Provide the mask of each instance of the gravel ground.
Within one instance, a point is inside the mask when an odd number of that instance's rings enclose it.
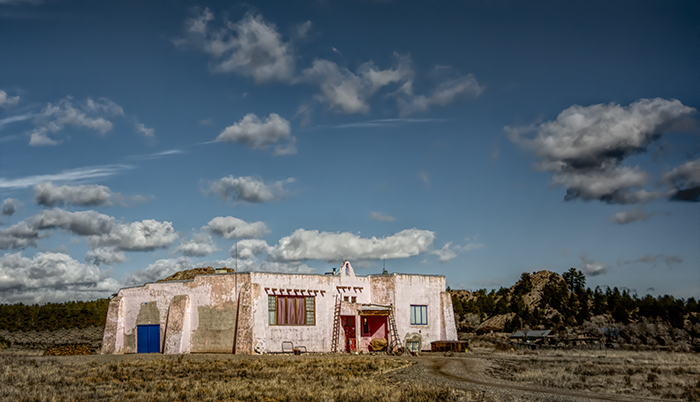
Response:
[[[554,401],[619,401],[623,402],[642,401],[663,401],[663,399],[641,398],[637,396],[627,396],[611,394],[598,394],[582,391],[541,387],[534,385],[501,380],[490,377],[486,373],[492,364],[491,360],[494,356],[490,353],[476,353],[458,354],[453,357],[449,357],[436,353],[422,353],[421,356],[407,358],[416,361],[416,365],[391,372],[387,376],[389,380],[414,381],[418,380],[438,386],[450,387],[457,390],[461,400],[490,402],[501,401],[520,401],[524,402],[537,401],[549,402]]]

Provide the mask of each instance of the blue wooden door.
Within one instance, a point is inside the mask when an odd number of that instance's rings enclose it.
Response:
[[[137,353],[160,353],[160,325],[137,325]]]

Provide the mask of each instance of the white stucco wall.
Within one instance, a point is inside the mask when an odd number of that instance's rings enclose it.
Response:
[[[181,333],[168,333],[168,343],[164,348],[166,353],[216,352],[221,353],[252,353],[256,346],[267,352],[282,352],[282,342],[291,341],[296,346],[304,346],[310,352],[331,352],[335,297],[356,297],[356,303],[342,302],[341,315],[356,315],[357,340],[359,346],[361,318],[357,313],[362,304],[394,305],[395,317],[401,342],[408,333],[420,333],[423,339],[422,349],[429,349],[433,340],[457,340],[450,296],[445,297],[445,277],[441,276],[396,274],[384,275],[354,276],[351,266],[347,273],[331,275],[282,274],[258,272],[235,274],[220,274],[199,276],[190,281],[182,281],[153,283],[140,287],[122,289],[111,305],[103,343],[103,353],[137,353],[136,326],[145,322],[136,322],[141,311],[141,321],[150,320],[161,325],[161,345],[163,345],[169,308],[174,296],[187,296],[187,304],[177,304],[177,323],[170,328]],[[270,295],[313,296],[315,301],[315,325],[268,325],[268,299]],[[428,325],[410,325],[410,305],[426,305],[428,314]],[[344,341],[341,327],[338,348],[344,351]],[[245,297],[238,294],[246,283]],[[242,297],[243,305],[239,306],[238,297]],[[236,331],[239,334],[233,346]]]

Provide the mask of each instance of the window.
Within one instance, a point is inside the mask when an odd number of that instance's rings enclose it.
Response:
[[[315,325],[315,302],[314,297],[296,296],[268,296],[268,325]]]
[[[410,325],[427,325],[428,321],[427,314],[427,306],[423,305],[410,305]]]

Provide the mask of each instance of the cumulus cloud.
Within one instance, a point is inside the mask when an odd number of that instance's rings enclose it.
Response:
[[[191,240],[187,240],[183,239],[175,251],[181,253],[186,256],[194,256],[203,257],[219,251],[210,234],[204,233],[198,233],[193,236]]]
[[[312,67],[303,70],[302,75],[305,80],[320,85],[321,94],[316,95],[316,99],[329,105],[330,110],[340,111],[348,114],[355,113],[369,113],[369,98],[384,86],[405,81],[411,78],[414,74],[409,57],[395,55],[396,63],[395,67],[383,70],[376,67],[372,61],[362,64],[354,73],[344,67],[339,67],[336,63],[322,59],[314,60]]]
[[[291,43],[284,42],[273,24],[267,22],[259,15],[249,13],[236,23],[227,22],[225,26],[218,29],[210,27],[210,23],[214,18],[214,14],[206,7],[202,12],[186,21],[187,38],[174,41],[176,45],[185,46],[193,46],[200,49],[211,56],[211,67],[213,71],[225,73],[232,72],[243,76],[252,77],[256,83],[274,81],[292,82],[295,65]]]
[[[226,128],[215,140],[231,143],[232,142],[237,142],[254,149],[265,149],[272,145],[281,141],[289,142],[286,146],[280,146],[276,149],[275,154],[296,154],[296,149],[294,145],[296,138],[290,135],[290,122],[275,113],[271,113],[264,121],[260,120],[255,114],[249,113],[240,121]]]
[[[67,126],[71,126],[96,131],[102,136],[113,129],[113,123],[107,119],[113,116],[123,116],[124,112],[121,106],[106,98],[101,98],[96,101],[90,98],[83,104],[74,105],[71,97],[66,97],[55,104],[49,103],[35,118],[36,127],[30,133],[30,139],[29,146],[58,145],[63,140],[56,140],[50,137],[61,131]]]
[[[92,235],[88,237],[88,241],[92,248],[105,247],[111,247],[121,251],[152,251],[156,249],[167,247],[179,238],[173,227],[171,222],[165,221],[158,221],[150,219],[124,224],[120,224],[113,226],[109,232],[97,235]]]
[[[5,216],[10,216],[14,214],[22,205],[22,203],[16,199],[12,198],[6,198],[2,203],[0,207],[0,215]]]
[[[34,200],[39,205],[51,207],[58,205],[97,206],[109,206],[113,204],[113,201],[121,202],[124,198],[118,193],[113,193],[108,187],[99,185],[88,185],[70,186],[66,185],[60,186],[55,186],[50,182],[38,184],[34,188]]]
[[[284,187],[285,184],[293,183],[296,180],[292,178],[270,184],[266,184],[261,180],[248,176],[242,177],[235,177],[231,175],[211,184],[208,190],[209,195],[217,195],[223,200],[231,199],[236,203],[243,201],[253,203],[259,203],[273,201],[277,201],[288,196],[289,192]]]
[[[369,217],[371,220],[382,221],[392,222],[396,221],[396,218],[392,217],[393,216],[384,215],[378,212],[371,212]]]
[[[86,211],[70,212],[57,208],[50,210],[42,210],[34,216],[10,227],[0,229],[0,249],[20,249],[30,246],[36,246],[38,240],[49,235],[45,231],[55,229],[60,229],[72,234],[82,236],[87,236],[88,242],[93,250],[105,247],[112,248],[116,251],[150,251],[168,246],[178,238],[170,222],[161,222],[154,220],[146,220],[129,223],[118,223],[113,217],[90,210]]]
[[[511,140],[536,154],[541,159],[535,168],[553,173],[552,184],[564,186],[567,192],[565,199],[599,200],[610,203],[626,204],[643,203],[669,195],[664,192],[648,192],[642,188],[650,181],[651,175],[637,167],[620,166],[621,162],[632,155],[646,151],[647,147],[662,134],[687,129],[693,121],[691,117],[697,110],[683,105],[679,100],[651,99],[641,99],[625,107],[614,103],[585,106],[574,105],[561,112],[554,121],[549,121],[533,127],[515,128],[505,127]]]
[[[662,174],[661,179],[663,183],[673,186],[674,190],[672,192],[673,199],[684,201],[700,201],[700,159],[696,160],[690,161],[669,171]]]
[[[16,105],[19,102],[20,98],[19,96],[9,96],[4,90],[0,90],[0,107],[4,107]]]
[[[320,232],[316,230],[298,229],[290,235],[283,238],[268,252],[270,261],[300,261],[313,259],[327,261],[341,261],[345,259],[356,260],[407,258],[428,251],[434,239],[434,232],[426,230],[419,230],[414,228],[405,230],[390,236],[379,238],[375,237],[363,238],[355,234],[347,232]]]
[[[238,242],[230,248],[229,252],[232,258],[237,258],[240,260],[250,261],[255,259],[259,256],[270,252],[271,248],[266,241],[259,239],[245,239]]]
[[[102,247],[94,249],[88,251],[85,256],[85,261],[93,265],[111,265],[117,263],[122,263],[128,260],[127,259],[124,253],[113,248],[109,247]]]
[[[56,208],[49,210],[42,210],[33,217],[29,219],[29,224],[35,231],[55,229],[61,229],[76,235],[85,236],[101,235],[109,233],[115,226],[115,220],[113,217],[99,213],[95,211],[85,211],[71,212]]]
[[[88,300],[107,296],[118,289],[118,283],[113,279],[109,278],[108,272],[104,271],[93,265],[82,264],[65,253],[41,252],[30,258],[24,257],[20,253],[4,254],[0,259],[0,303],[40,303],[70,300]]]
[[[655,255],[648,254],[642,257],[638,258],[634,260],[626,260],[618,259],[617,263],[619,267],[620,266],[627,265],[635,263],[640,263],[653,264],[653,268],[657,266],[657,262],[662,261],[665,263],[668,268],[671,268],[673,264],[679,264],[683,262],[683,260],[681,257],[673,255],[667,255],[662,253]]]
[[[396,94],[400,113],[402,115],[406,115],[414,113],[427,111],[436,106],[444,106],[464,97],[471,96],[477,97],[483,92],[484,87],[479,85],[475,77],[471,74],[447,79],[440,82],[429,96],[413,94],[413,80],[408,80]]]
[[[162,259],[148,265],[145,269],[131,272],[124,282],[125,286],[141,286],[146,283],[154,282],[160,279],[163,279],[179,271],[195,268],[195,266],[189,257],[177,257],[179,258],[166,259]]]
[[[44,182],[68,182],[107,177],[115,175],[124,170],[132,169],[134,166],[126,165],[104,165],[100,166],[92,166],[66,170],[55,174],[37,175],[8,180],[0,177],[0,189],[19,189],[26,188],[38,185]]]
[[[647,212],[642,208],[634,208],[629,210],[616,213],[608,218],[611,223],[622,224],[626,224],[638,221],[644,221],[648,219],[657,214],[656,212]]]
[[[601,262],[597,262],[589,259],[585,253],[581,257],[582,262],[579,266],[579,270],[586,275],[593,276],[604,274],[610,269],[609,265]]]
[[[201,229],[226,239],[244,239],[259,238],[270,232],[270,231],[264,223],[260,221],[249,223],[240,219],[230,216],[223,217],[215,217],[206,225]]]

